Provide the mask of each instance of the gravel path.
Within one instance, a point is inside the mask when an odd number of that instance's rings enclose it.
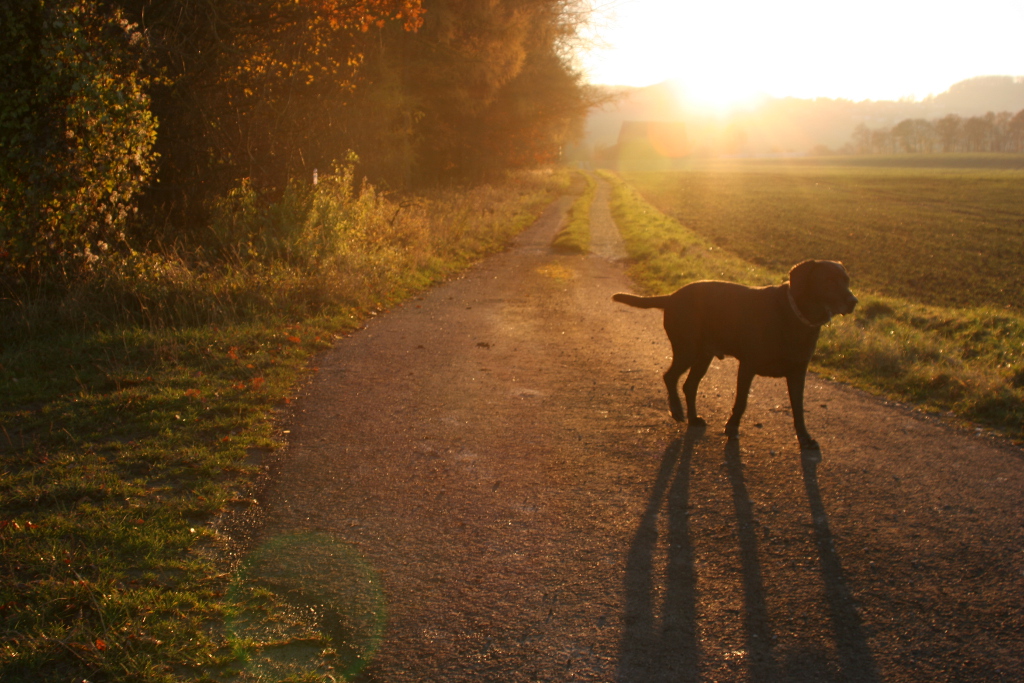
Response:
[[[691,432],[669,420],[661,377],[670,353],[658,313],[611,303],[613,292],[630,290],[602,181],[593,211],[593,254],[560,256],[547,247],[571,200],[556,202],[513,248],[396,310],[381,315],[320,358],[318,375],[299,400],[287,453],[273,471],[264,536],[316,532],[344,544],[377,577],[386,597],[387,625],[375,659],[357,681],[1024,681],[1024,514],[1024,460],[1019,449],[813,376],[807,381],[808,428],[822,445],[821,463],[800,456],[782,380],[757,378],[738,442],[721,435],[732,400],[736,364],[716,361],[702,385],[699,403],[709,428]],[[333,572],[320,567],[314,580],[330,583]]]

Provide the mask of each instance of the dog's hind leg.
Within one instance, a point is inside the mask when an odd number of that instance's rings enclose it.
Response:
[[[688,423],[692,425],[703,426],[706,424],[705,420],[698,416],[696,408],[696,399],[698,386],[708,369],[713,357],[709,355],[707,356],[698,358],[691,367],[683,386],[683,390],[686,402],[688,419]]]
[[[678,381],[681,376],[690,366],[685,354],[675,352],[673,358],[673,362],[663,376],[664,381],[667,388],[670,412],[674,420],[681,422],[685,419],[682,405],[678,391]]]
[[[694,357],[695,353],[691,346],[686,341],[678,342],[669,334],[673,352],[672,364],[664,374],[663,378],[668,392],[669,406],[672,417],[677,421],[681,422],[688,416],[692,424],[697,415],[688,394],[687,398],[688,414],[684,413],[678,390],[678,382],[683,373],[690,370],[687,381],[689,384],[689,377],[693,376]],[[706,369],[700,372],[701,377]]]
[[[739,366],[737,378],[737,391],[733,408],[732,413],[725,427],[725,434],[731,438],[738,437],[739,431],[739,424],[747,406],[749,392],[755,373],[747,367],[741,362]]]

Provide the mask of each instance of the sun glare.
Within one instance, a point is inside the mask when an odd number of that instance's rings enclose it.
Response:
[[[692,3],[675,0],[604,0],[590,29],[591,48],[580,55],[581,65],[593,83],[642,87],[673,80],[689,104],[720,112],[755,103],[760,96],[813,98],[890,99],[936,95],[958,81],[981,75],[1024,75],[1024,55],[1015,32],[1024,18],[1024,3],[1012,0],[978,0],[970,13],[922,12],[917,0],[863,0],[855,12],[844,3],[822,3],[818,0],[781,0],[771,3],[741,0],[731,3]],[[989,17],[1000,16],[1000,22],[991,23]]]
[[[753,84],[746,84],[727,78],[717,77],[713,74],[706,74],[701,77],[692,77],[688,78],[684,75],[676,76],[670,79],[682,105],[687,108],[700,112],[714,114],[722,114],[752,106],[760,99],[761,95]]]
[[[738,30],[732,30],[728,40],[714,42],[694,30],[702,21],[712,26],[720,26],[720,19],[708,15],[698,19],[695,14],[707,11],[679,5],[675,2],[637,1],[619,3],[606,18],[592,29],[598,43],[604,42],[604,47],[592,50],[583,56],[584,66],[593,82],[640,87],[668,81],[673,83],[683,106],[712,113],[721,113],[753,103],[762,92],[757,82],[756,42],[745,40]],[[651,7],[659,21],[651,20]]]

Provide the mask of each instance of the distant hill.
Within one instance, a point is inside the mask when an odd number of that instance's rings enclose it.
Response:
[[[951,86],[949,90],[936,96],[923,100],[920,104],[931,112],[926,118],[953,113],[963,116],[982,115],[990,111],[995,112],[1009,111],[1015,113],[1024,108],[1024,77],[996,76],[982,76],[959,82]]]
[[[908,118],[934,120],[953,113],[966,118],[990,113],[1024,111],[1024,76],[981,76],[956,83],[946,92],[921,100],[877,101],[866,100],[861,102],[839,99],[768,98],[752,108],[721,117],[707,116],[683,101],[672,84],[663,83],[643,88],[598,86],[618,100],[593,110],[587,118],[584,139],[571,154],[578,159],[591,159],[616,145],[625,122],[674,122],[686,124],[691,149],[698,154],[802,154],[823,146],[837,151],[850,142],[853,131],[860,123],[874,129],[890,128]],[[742,150],[737,148],[737,139],[742,141]]]

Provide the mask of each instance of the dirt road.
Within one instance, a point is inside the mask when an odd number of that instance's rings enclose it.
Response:
[[[1024,513],[1024,458],[1013,448],[819,378],[808,378],[808,427],[822,445],[820,462],[799,452],[782,380],[757,379],[738,442],[721,434],[732,401],[735,364],[716,361],[703,383],[698,405],[710,426],[690,432],[669,420],[661,377],[670,353],[658,313],[613,304],[611,294],[629,289],[602,187],[594,209],[594,253],[587,256],[558,255],[548,247],[569,200],[555,204],[508,252],[490,259],[463,277],[379,317],[320,359],[318,374],[299,401],[288,452],[275,470],[265,535],[312,531],[345,544],[383,587],[388,618],[376,656],[358,681],[1024,681]]]

